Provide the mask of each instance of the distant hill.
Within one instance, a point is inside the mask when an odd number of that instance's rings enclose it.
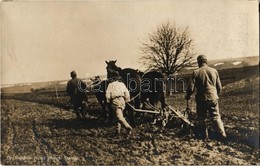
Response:
[[[218,70],[233,68],[239,68],[247,66],[254,66],[259,65],[259,56],[252,56],[250,57],[231,58],[227,59],[209,60],[208,62],[208,65]],[[184,69],[179,72],[184,74],[192,71],[197,68],[198,68],[197,62],[196,62],[189,67],[185,68]]]
[[[64,90],[65,85],[59,84],[65,81],[64,80],[62,81],[57,81],[43,82],[27,83],[23,83],[19,84],[9,85],[6,87],[1,87],[1,92],[8,93],[24,93],[44,91],[55,91],[55,89],[59,89],[58,90],[62,88]]]
[[[217,69],[235,68],[239,68],[247,66],[254,66],[259,64],[259,56],[253,56],[251,57],[234,58],[230,59],[216,60],[209,61],[208,64],[208,65],[216,68]]]
[[[70,80],[58,80],[58,81],[40,82],[25,83],[13,84],[5,85],[1,87],[1,92],[4,93],[19,93],[42,92],[55,92],[56,90],[59,91],[65,91],[67,83]],[[87,78],[80,78],[88,84],[91,84],[90,78],[94,78],[95,77],[91,77]],[[106,79],[106,75],[100,75],[100,77],[102,80]]]

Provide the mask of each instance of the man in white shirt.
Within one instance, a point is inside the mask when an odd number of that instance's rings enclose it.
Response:
[[[113,111],[115,111],[118,122],[118,133],[120,133],[121,127],[121,123],[127,130],[129,135],[131,133],[132,129],[132,128],[123,116],[123,110],[125,109],[126,103],[130,101],[130,94],[124,83],[122,82],[122,78],[120,77],[118,72],[114,71],[111,74],[111,76],[112,82],[108,84],[108,86],[106,92],[106,96],[107,102],[111,104],[111,107]]]

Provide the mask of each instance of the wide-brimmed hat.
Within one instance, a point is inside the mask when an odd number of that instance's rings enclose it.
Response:
[[[204,55],[200,55],[197,57],[197,61],[200,62],[207,62],[207,57]]]

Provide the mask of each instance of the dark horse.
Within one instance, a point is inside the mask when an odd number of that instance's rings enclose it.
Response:
[[[115,65],[116,61],[106,61],[107,67],[106,66],[107,72],[107,76],[109,80],[111,77],[111,72],[115,71],[119,72],[119,74],[122,78],[124,83],[128,89],[130,93],[130,97],[131,99],[130,104],[133,104],[135,108],[140,108],[140,93],[141,77],[139,74],[138,70],[127,68],[123,69]],[[131,110],[130,113],[130,119],[131,123],[134,123],[134,114],[133,110],[127,105],[127,110]]]
[[[165,83],[164,76],[160,73],[155,71],[151,71],[146,73],[142,75],[141,93],[141,103],[146,103],[148,102],[147,99],[151,105],[157,108],[165,108],[166,104],[165,103]]]
[[[108,84],[108,80],[101,80],[99,76],[95,76],[95,78],[90,80],[93,82],[91,86],[91,91],[93,91],[98,101],[102,108],[104,118],[107,119],[108,117],[110,121],[111,119],[111,110],[108,105],[106,98],[106,91]]]

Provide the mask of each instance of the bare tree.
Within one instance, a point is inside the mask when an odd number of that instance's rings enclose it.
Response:
[[[166,74],[166,75],[170,75],[180,70],[189,64],[190,64],[193,59],[194,55],[193,48],[193,41],[190,37],[188,27],[184,29],[178,28],[175,24],[171,26],[168,22],[167,24],[163,24],[156,29],[158,30],[150,34],[149,33],[149,38],[148,42],[144,43],[141,49],[143,54],[138,61],[142,63],[150,70],[158,70]]]

